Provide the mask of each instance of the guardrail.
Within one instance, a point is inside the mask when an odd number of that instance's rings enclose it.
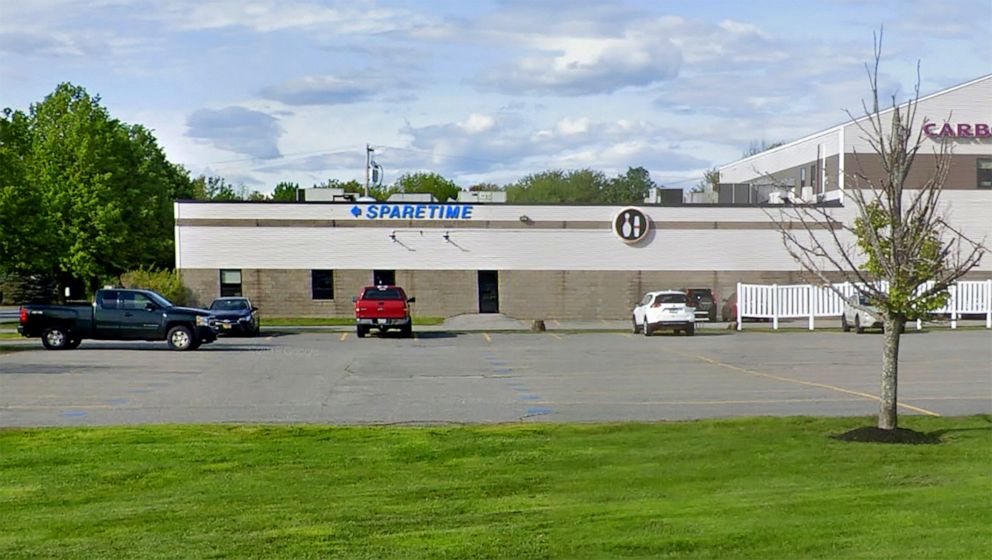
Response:
[[[844,299],[856,293],[854,285],[847,283],[833,285],[843,296],[827,286],[806,285],[760,285],[737,283],[737,330],[743,330],[743,319],[766,319],[772,321],[773,329],[778,330],[779,319],[808,319],[808,330],[815,330],[815,318],[838,317],[843,313]],[[992,279],[983,281],[959,281],[949,287],[950,299],[945,307],[932,311],[931,315],[949,315],[951,328],[957,328],[957,322],[963,314],[975,315],[985,314],[986,328],[992,329]],[[881,282],[880,289],[887,290],[887,285]],[[922,322],[917,320],[917,329],[922,328]]]

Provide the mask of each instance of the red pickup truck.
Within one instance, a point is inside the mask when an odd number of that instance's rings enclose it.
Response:
[[[361,289],[359,296],[352,299],[355,304],[356,334],[359,338],[364,337],[373,327],[384,333],[391,329],[399,329],[403,337],[412,337],[412,319],[409,304],[415,302],[415,297],[408,297],[402,287],[382,285],[378,286],[367,286]]]

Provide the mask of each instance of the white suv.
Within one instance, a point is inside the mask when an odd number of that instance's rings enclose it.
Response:
[[[845,302],[843,312],[841,318],[841,324],[843,332],[849,332],[853,326],[856,333],[861,334],[867,328],[883,328],[883,320],[880,312],[877,307],[871,305],[867,297],[856,294],[849,297]]]
[[[695,334],[695,310],[688,305],[688,298],[685,293],[678,291],[656,291],[647,293],[635,307],[632,314],[633,328],[634,333],[643,332],[644,336],[649,336],[658,330],[671,329],[677,333],[680,329],[691,337]]]

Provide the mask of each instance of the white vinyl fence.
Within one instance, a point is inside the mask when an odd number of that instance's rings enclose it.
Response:
[[[816,317],[839,317],[843,312],[845,299],[827,286],[801,285],[758,285],[737,283],[737,329],[742,331],[744,319],[767,319],[772,321],[774,329],[778,329],[779,319],[808,319],[808,330],[814,330]],[[992,328],[992,280],[979,281],[960,281],[949,287],[950,299],[944,308],[933,311],[932,315],[949,315],[951,328],[956,328],[958,319],[964,314],[975,315],[984,315],[986,328]],[[854,285],[846,283],[834,285],[846,298],[855,293]],[[917,329],[922,327],[921,321],[917,321]]]

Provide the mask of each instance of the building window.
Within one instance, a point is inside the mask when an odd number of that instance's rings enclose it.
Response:
[[[373,270],[373,281],[374,285],[395,285],[395,270]]]
[[[242,281],[241,270],[220,270],[220,297],[242,296]]]
[[[801,188],[806,186],[806,168],[801,166],[800,171],[800,188]]]
[[[333,270],[311,270],[312,300],[334,300],[334,293]]]
[[[982,158],[977,159],[977,187],[980,189],[992,189],[992,159]]]
[[[816,165],[814,164],[810,166],[810,185],[814,187],[815,187],[817,183],[817,180]]]

